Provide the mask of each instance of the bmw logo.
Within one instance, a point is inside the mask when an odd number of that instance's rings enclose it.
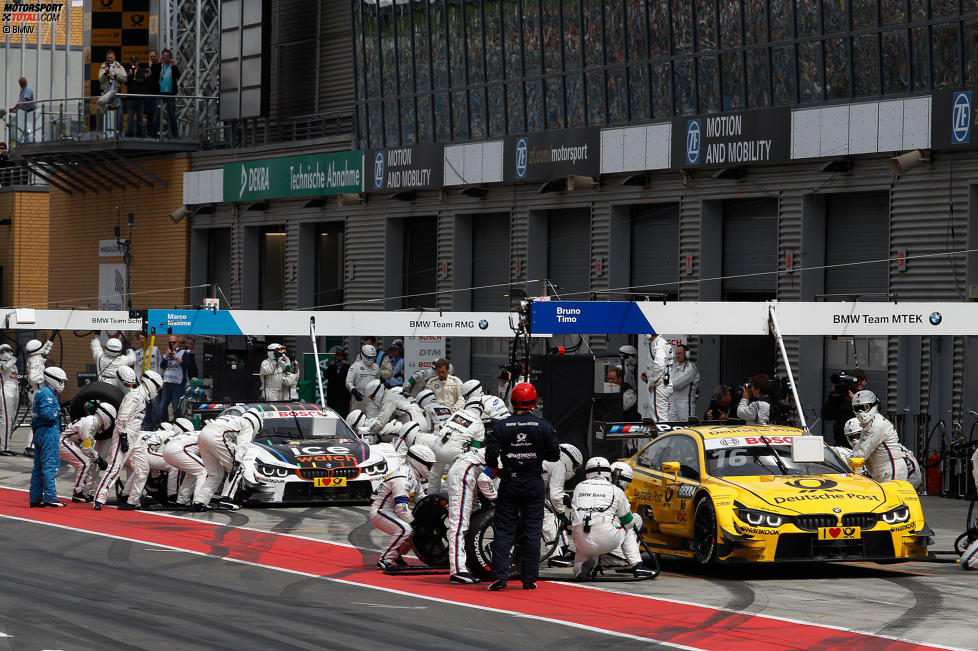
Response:
[[[933,312],[929,317],[929,321],[932,325],[937,326],[942,322],[942,315],[938,312]]]
[[[487,320],[484,319],[480,321],[478,325],[481,330],[486,330],[489,326],[489,324]]]
[[[701,137],[701,120],[697,119],[693,120],[688,120],[687,133],[687,142],[686,163],[690,165],[696,165],[700,163]]]
[[[374,169],[374,185],[377,190],[383,188],[384,182],[384,169],[385,165],[383,152],[377,152],[375,156]]]
[[[838,507],[834,507],[833,510],[834,513],[838,514],[842,512],[842,509]]]
[[[527,170],[528,150],[528,142],[526,137],[517,139],[516,143],[515,160],[515,173],[516,177],[521,179],[526,177]]]

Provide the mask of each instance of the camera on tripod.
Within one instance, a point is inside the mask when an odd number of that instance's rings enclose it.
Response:
[[[851,390],[859,380],[859,379],[852,370],[840,370],[839,372],[835,373],[830,376],[830,381],[839,388],[843,388],[847,390]]]

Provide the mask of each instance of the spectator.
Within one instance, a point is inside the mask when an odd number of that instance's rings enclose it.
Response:
[[[749,424],[770,424],[771,405],[767,397],[770,391],[770,377],[763,373],[751,377],[749,385],[744,385],[741,399],[737,409],[737,416]]]
[[[105,130],[106,134],[117,136],[121,134],[123,121],[122,104],[121,99],[116,95],[122,91],[122,86],[128,79],[125,67],[116,60],[116,54],[114,50],[107,50],[106,59],[100,70],[99,80],[102,94],[97,103],[97,111],[102,117],[102,123],[101,128]],[[105,114],[111,110],[114,114],[114,127],[110,134],[109,125],[106,121]]]
[[[0,142],[0,186],[28,185],[29,181],[26,169],[20,167],[14,162],[9,159],[7,144],[4,142]]]
[[[351,394],[346,386],[346,379],[350,366],[346,358],[346,352],[342,349],[338,349],[324,374],[324,380],[327,384],[325,388],[327,406],[345,418],[349,412]]]
[[[6,166],[10,163],[9,158],[8,148],[6,142],[0,142],[0,165]]]
[[[461,394],[461,379],[449,373],[449,363],[448,359],[440,358],[433,364],[437,375],[428,381],[425,387],[433,392],[437,402],[455,411],[463,409],[466,404]]]
[[[19,128],[15,134],[16,142],[23,143],[30,142],[33,129],[33,121],[35,106],[34,90],[28,84],[26,78],[21,77],[17,80],[21,90],[19,94],[18,101],[10,110],[11,114],[20,110],[23,114],[18,121]]]
[[[127,97],[124,101],[125,114],[127,122],[126,137],[144,137],[146,133],[146,128],[143,121],[147,99],[143,97]],[[126,87],[129,94],[143,95],[148,94],[151,72],[148,64],[139,62],[138,56],[132,56],[127,67],[128,82]]]
[[[725,385],[719,385],[714,389],[711,401],[704,417],[705,421],[723,421],[733,416],[734,409],[734,405],[731,392],[729,387]]]
[[[185,371],[187,380],[201,376],[197,365],[194,351],[195,347],[195,338],[191,336],[186,336],[182,345],[182,349],[184,353],[183,364]]]
[[[623,380],[624,372],[621,366],[608,367],[606,376],[607,382],[618,386],[620,391],[622,400],[623,420],[630,422],[639,422],[642,420],[637,408],[637,395],[634,388]]]
[[[163,49],[161,53],[161,62],[152,64],[151,70],[159,95],[163,96],[156,103],[153,121],[153,125],[159,131],[150,134],[154,137],[158,137],[163,130],[162,115],[164,104],[168,125],[168,136],[174,138],[179,135],[176,117],[176,104],[175,100],[180,74],[180,70],[171,57],[171,50]]]
[[[855,416],[851,404],[852,399],[856,393],[866,388],[867,384],[865,373],[860,369],[856,369],[851,372],[851,376],[856,380],[850,383],[834,384],[832,389],[822,409],[822,418],[827,421],[833,421],[833,441],[832,445],[846,447],[850,444],[844,432],[844,426],[846,422]]]
[[[157,346],[147,350],[148,345],[146,335],[142,333],[138,333],[136,337],[134,354],[136,361],[134,365],[134,369],[136,373],[137,382],[141,379],[144,366],[145,355],[150,354],[150,359],[149,364],[145,367],[149,370],[159,367],[159,351]]]
[[[403,341],[400,339],[395,339],[392,344],[389,350],[389,356],[392,366],[392,375],[386,382],[388,388],[401,387],[404,382],[404,372]]]
[[[157,426],[170,420],[169,411],[171,405],[173,409],[173,418],[180,417],[179,406],[180,399],[184,394],[187,375],[183,362],[186,351],[182,350],[181,344],[176,336],[170,335],[168,343],[168,350],[162,359],[160,367],[163,378],[163,386],[156,419]]]
[[[147,80],[146,87],[146,95],[159,95],[159,84],[153,73],[154,68],[159,62],[159,56],[156,50],[149,51],[149,65],[150,73]],[[147,98],[144,103],[144,108],[147,118],[148,135],[158,134],[158,125],[155,121],[156,117],[156,108],[158,100],[155,98]]]

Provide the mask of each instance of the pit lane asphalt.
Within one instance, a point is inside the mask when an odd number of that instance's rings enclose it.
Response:
[[[217,560],[183,556],[177,552],[147,552],[148,545],[94,541],[82,534],[37,530],[37,526],[3,521],[1,545],[9,571],[62,594],[75,583],[84,587],[89,598],[59,601],[69,620],[81,623],[72,639],[103,646],[106,639],[150,649],[156,644],[199,646],[254,648],[256,641],[265,646],[308,645],[308,640],[332,640],[334,628],[345,634],[352,628],[366,627],[378,640],[353,634],[342,645],[447,646],[431,633],[456,620],[461,628],[479,629],[446,644],[455,647],[466,644],[513,647],[526,641],[508,635],[532,634],[530,644],[550,646],[566,642],[571,647],[630,644],[623,640],[537,622],[529,626],[508,615],[488,627],[481,615],[474,626],[471,612],[454,613],[455,607],[416,610],[350,605],[355,602],[401,606],[429,605],[409,598],[367,592],[353,599],[349,587],[318,586],[268,570],[223,567]],[[869,563],[835,563],[758,566],[727,566],[707,571],[688,561],[663,559],[663,575],[656,581],[593,584],[593,587],[849,629],[934,644],[978,650],[973,618],[978,596],[978,573],[964,573],[957,564],[917,562],[886,566]],[[198,519],[349,544],[361,550],[365,563],[372,565],[386,538],[369,524],[366,507],[295,507],[192,514]],[[963,531],[968,503],[960,500],[923,497],[925,518],[937,535],[936,550],[951,550],[954,538]],[[31,600],[28,589],[12,600],[7,589],[0,591],[0,625],[8,627],[10,608],[46,614],[50,599],[39,593]],[[0,486],[26,488],[32,460],[22,457],[0,457]],[[196,612],[212,613],[211,621],[231,621],[229,633],[218,633],[216,624],[187,624]],[[38,638],[38,645],[19,646],[15,638],[1,639],[17,648],[79,648],[78,643],[70,644]],[[251,635],[266,628],[240,625],[253,620],[270,623],[272,638],[259,640]],[[71,467],[64,466],[59,477],[59,495],[70,495]],[[418,638],[403,638],[401,623],[422,629]],[[569,570],[544,569],[541,578],[567,578]],[[322,604],[337,604],[344,617],[338,625],[327,618],[333,607]],[[139,628],[129,625],[134,609],[148,613]],[[45,540],[40,551],[51,563],[33,554],[36,540]],[[27,616],[17,616],[10,626],[29,626]],[[507,636],[492,638],[481,630],[504,630]],[[51,627],[39,621],[29,636]],[[116,584],[139,586],[114,592]],[[55,552],[65,559],[66,567],[60,567]],[[126,637],[136,630],[145,631],[135,638]],[[18,634],[0,627],[0,633]],[[77,544],[83,553],[72,553]]]

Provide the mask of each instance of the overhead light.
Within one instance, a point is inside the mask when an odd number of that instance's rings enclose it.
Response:
[[[417,197],[416,191],[412,190],[405,190],[393,194],[390,198],[401,201],[414,201]]]
[[[922,151],[918,149],[897,156],[890,159],[891,167],[894,175],[900,176],[910,171],[923,163],[929,162],[929,158],[926,157]]]
[[[620,182],[620,185],[625,186],[639,186],[643,187],[648,186],[651,182],[651,177],[647,174],[639,174],[635,175],[631,175],[627,177]]]
[[[725,168],[718,171],[713,175],[713,179],[736,180],[742,179],[744,175],[744,167],[733,167],[731,168]]]
[[[269,206],[267,202],[262,201],[251,204],[245,211],[266,211]]]
[[[565,189],[565,183],[560,181],[549,181],[540,186],[537,192],[538,194],[542,194],[552,192],[559,192]]]
[[[169,217],[174,223],[178,223],[185,217],[189,214],[189,212],[186,206],[181,206],[169,214]],[[118,234],[116,237],[118,238]]]
[[[363,200],[363,195],[358,193],[342,193],[337,195],[337,203],[339,207],[359,205]]]
[[[207,215],[216,213],[216,207],[212,204],[205,204],[199,206],[194,209],[193,213],[196,217],[196,215]]]
[[[566,189],[569,191],[573,191],[576,189],[593,189],[599,186],[599,182],[591,176],[575,175],[569,175],[566,180]]]
[[[471,198],[484,198],[488,193],[488,189],[481,186],[470,186],[464,188],[459,191],[459,194]]]
[[[321,197],[309,200],[304,206],[305,209],[314,208],[320,208],[325,207],[326,203],[325,199]]]
[[[842,158],[829,161],[820,167],[819,171],[826,173],[840,173],[847,174],[851,172],[852,168],[852,161],[848,158]]]

